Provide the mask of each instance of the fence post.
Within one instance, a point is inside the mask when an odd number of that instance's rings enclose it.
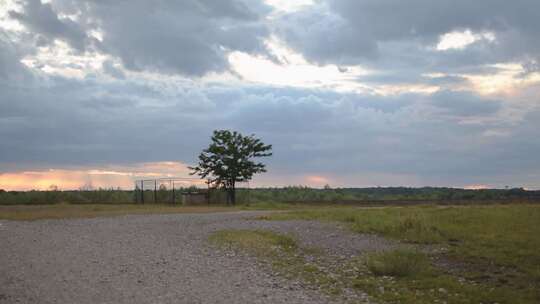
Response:
[[[136,181],[135,180],[134,196],[133,196],[135,204],[136,203],[140,202],[139,201],[138,196],[138,182]]]
[[[251,203],[251,190],[249,182],[247,182],[247,205],[250,205]]]
[[[144,204],[144,180],[141,180],[141,191],[140,189],[141,197],[141,203]]]
[[[210,179],[208,179],[207,184],[207,202],[209,206],[211,203],[211,194]]]
[[[157,180],[154,180],[154,203],[157,203]]]
[[[174,179],[172,182],[172,203],[174,206],[175,202],[175,190]]]

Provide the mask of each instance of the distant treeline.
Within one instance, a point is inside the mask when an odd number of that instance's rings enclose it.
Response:
[[[134,191],[130,191],[115,189],[80,190],[62,191],[58,190],[40,191],[36,190],[28,191],[5,191],[0,189],[0,205],[31,204],[44,204],[67,203],[77,204],[106,203],[130,203],[134,202]]]
[[[454,188],[432,187],[415,188],[403,187],[383,187],[361,188],[331,188],[317,189],[299,186],[292,186],[294,187],[257,189],[252,189],[251,194],[251,198],[256,201],[306,202],[322,202],[339,201],[343,202],[366,201],[390,201],[394,200],[398,201],[402,200],[413,201],[417,200],[421,201],[454,200],[497,200],[526,198],[527,199],[540,199],[540,191],[527,191],[522,188],[502,189],[486,189],[474,190]]]
[[[301,186],[291,186],[282,188],[254,188],[249,190],[249,202],[253,203],[262,202],[333,202],[378,201],[470,201],[527,200],[540,200],[540,191],[529,191],[521,188],[505,189],[492,189],[472,190],[452,188],[427,187],[421,188],[393,187],[358,188],[332,188],[318,189]],[[86,190],[64,191],[55,190],[45,191],[8,191],[0,190],[0,204],[6,205],[15,204],[44,204],[67,203],[77,204],[100,203],[134,203],[136,198],[133,190],[106,189],[98,189],[96,190]],[[144,192],[152,192],[150,189]]]

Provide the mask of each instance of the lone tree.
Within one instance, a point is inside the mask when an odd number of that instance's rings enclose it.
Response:
[[[250,180],[255,173],[266,172],[265,165],[254,161],[253,158],[272,156],[271,145],[266,145],[252,135],[248,136],[244,136],[236,131],[222,130],[214,130],[210,146],[199,155],[199,161],[198,166],[189,168],[192,170],[191,175],[197,174],[202,178],[208,178],[209,184],[215,187],[220,187],[225,189],[227,193],[227,204],[236,204],[236,191],[235,186],[236,182],[245,182]]]

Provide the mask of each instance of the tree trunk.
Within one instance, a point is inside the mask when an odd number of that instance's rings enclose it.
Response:
[[[227,190],[227,202],[228,206],[230,204],[234,206],[236,204],[236,200],[235,183],[236,182],[232,181],[229,186]]]
[[[233,206],[236,204],[236,191],[234,185],[231,192],[231,202]]]
[[[231,205],[231,190],[229,188],[225,189],[226,191],[226,204],[227,206]]]

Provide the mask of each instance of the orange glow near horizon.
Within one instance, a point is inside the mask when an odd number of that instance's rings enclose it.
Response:
[[[114,165],[98,167],[78,167],[8,172],[0,173],[0,189],[8,191],[49,190],[53,186],[61,190],[94,189],[102,188],[106,189],[119,188],[126,190],[133,189],[135,180],[171,177],[188,177],[197,178],[194,176],[190,176],[188,166],[180,162],[162,161],[158,162],[137,163],[129,165]],[[372,173],[366,176],[351,176],[344,179],[339,177],[317,174],[302,174],[296,175],[292,174],[282,175],[278,174],[262,175],[257,176],[249,183],[250,187],[284,187],[290,185],[298,185],[321,188],[328,184],[333,187],[374,187],[380,185],[397,184],[402,185],[423,186],[422,181],[418,180],[413,176],[407,175],[378,175]],[[480,183],[457,187],[473,190],[488,189],[494,186]],[[185,186],[205,184],[205,180],[200,180],[200,184],[196,181],[186,181]]]
[[[31,171],[10,172],[0,173],[0,189],[17,191],[34,190],[46,190],[54,186],[62,190],[73,190],[83,188],[115,188],[130,189],[134,187],[134,180],[141,178],[174,177],[184,176],[187,177],[189,170],[185,164],[178,162],[168,162],[156,162],[140,163],[132,165],[120,166],[111,166],[87,168],[67,168]]]
[[[308,184],[319,186],[327,184],[331,183],[329,182],[331,181],[327,178],[323,176],[315,175],[311,175],[306,177],[306,180]]]
[[[483,185],[480,184],[476,185],[468,185],[464,187],[464,189],[469,190],[478,190],[489,189],[491,188],[487,185]]]

